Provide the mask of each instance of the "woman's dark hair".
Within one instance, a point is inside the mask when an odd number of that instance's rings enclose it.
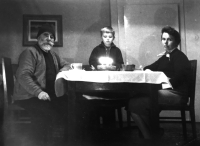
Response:
[[[162,40],[162,37],[163,33],[167,33],[172,36],[173,36],[177,44],[177,46],[180,44],[181,40],[179,32],[177,31],[173,28],[169,26],[164,26],[166,27],[162,28],[161,34],[162,32],[161,38]]]

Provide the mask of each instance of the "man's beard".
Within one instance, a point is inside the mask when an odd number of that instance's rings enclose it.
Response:
[[[44,43],[40,44],[41,49],[45,51],[48,51],[52,49],[53,45],[53,43],[51,42],[46,42],[48,43]]]
[[[41,45],[42,49],[47,51],[51,50],[52,46],[48,44],[43,44]]]

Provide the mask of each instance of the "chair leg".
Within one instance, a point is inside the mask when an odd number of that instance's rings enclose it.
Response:
[[[195,113],[194,108],[192,109],[190,109],[190,113],[191,123],[192,127],[193,137],[195,140],[197,138],[196,129],[195,115]]]
[[[4,109],[3,117],[4,115],[3,120],[4,122],[3,127],[4,128],[6,129],[4,129],[7,135],[8,133],[11,137],[12,135],[13,134],[15,130],[14,130],[16,126],[13,124],[15,123],[14,119],[13,115],[14,117],[14,113],[13,112],[15,111],[8,109]]]
[[[184,139],[187,139],[186,124],[185,111],[186,110],[181,110],[181,115],[182,123],[183,133]]]
[[[121,108],[117,108],[118,117],[119,125],[120,128],[123,128],[122,113]]]
[[[130,111],[127,111],[127,123],[128,127],[131,127],[131,115]]]

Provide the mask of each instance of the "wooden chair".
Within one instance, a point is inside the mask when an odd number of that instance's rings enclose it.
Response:
[[[107,95],[104,96],[96,94],[97,95],[84,95],[82,96],[86,98],[86,100],[89,96],[91,102],[96,105],[100,107],[104,108],[108,110],[111,109],[109,110],[115,109],[117,112],[118,121],[119,125],[119,128],[123,128],[123,124],[122,109],[124,107],[126,107],[129,99],[128,98],[120,99],[115,99],[115,95],[111,95],[109,98]],[[116,116],[115,119],[116,121]],[[113,114],[115,114],[114,112]]]
[[[3,81],[4,99],[4,111],[5,119],[8,119],[9,117],[9,122],[26,123],[30,123],[30,118],[24,109],[14,104],[13,100],[12,96],[13,98],[14,85],[14,81],[13,68],[11,63],[11,59],[6,57],[3,57],[2,60],[2,71]]]
[[[195,102],[195,95],[196,79],[197,61],[198,60],[190,60],[191,66],[191,81],[189,85],[189,102],[187,104],[176,106],[172,106],[166,105],[168,106],[163,106],[162,105],[161,110],[180,111],[181,113],[181,117],[160,117],[160,119],[181,119],[183,130],[183,134],[185,139],[187,139],[186,125],[186,121],[185,112],[188,111],[189,111],[190,115],[190,119],[192,120],[188,121],[191,123],[192,127],[193,138],[197,138],[196,130],[195,119],[195,110],[194,106]]]
[[[93,94],[95,95],[83,95],[83,97],[87,98],[91,98],[94,103],[102,107],[102,108],[115,109],[117,111],[117,115],[120,129],[121,128],[123,128],[123,124],[122,109],[124,107],[127,105],[129,99],[128,97],[126,98],[117,98],[115,97],[117,96],[111,94],[109,95],[110,94],[103,96],[105,95],[101,96],[103,95]],[[87,71],[91,71],[90,65],[83,65],[83,69],[85,69]],[[121,95],[117,95],[118,97]],[[112,96],[116,96],[114,97]],[[106,97],[106,101],[105,99]]]

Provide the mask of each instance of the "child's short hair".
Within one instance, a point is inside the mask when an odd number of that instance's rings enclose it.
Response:
[[[105,26],[107,27],[103,27],[100,31],[102,37],[103,33],[111,33],[115,39],[115,33],[114,29],[110,26]]]

